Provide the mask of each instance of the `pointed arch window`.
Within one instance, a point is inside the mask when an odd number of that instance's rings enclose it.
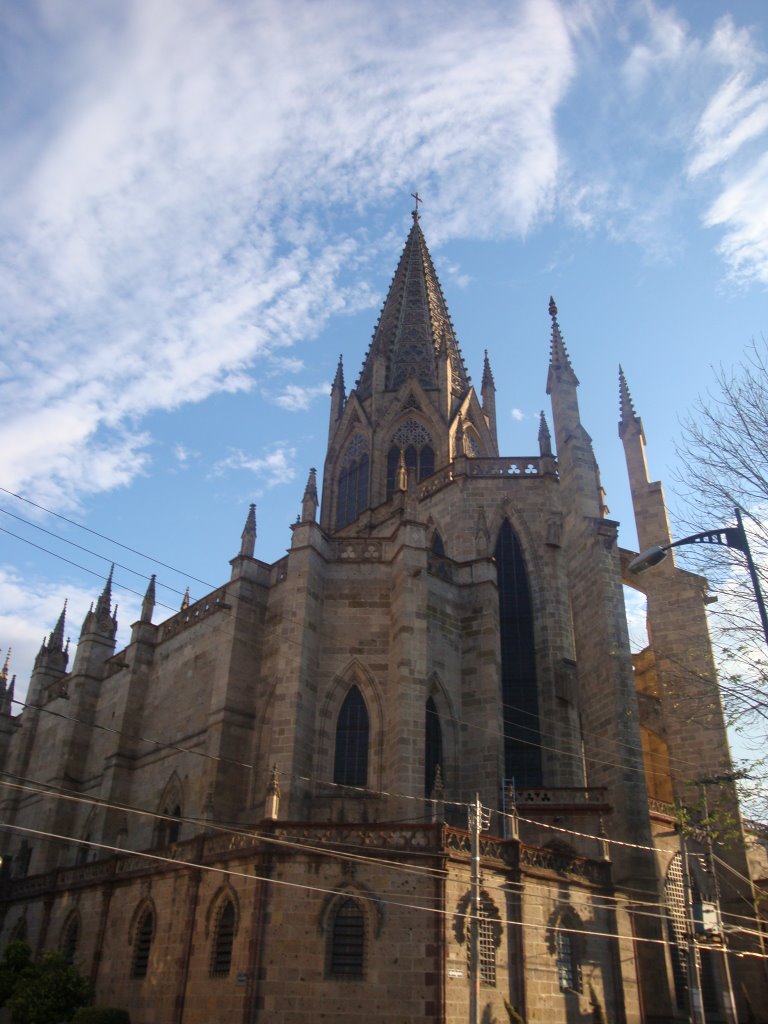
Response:
[[[442,747],[442,734],[438,712],[433,698],[430,696],[426,702],[425,717],[425,796],[431,797],[435,784],[435,780],[438,767],[442,767],[443,756]]]
[[[80,934],[80,928],[79,919],[76,913],[69,919],[62,934],[61,945],[61,951],[66,960],[70,965],[74,963]]]
[[[140,917],[136,928],[131,970],[131,977],[135,979],[142,979],[146,977],[148,970],[150,952],[154,933],[154,914],[151,908],[147,908]]]
[[[331,932],[330,967],[330,974],[345,976],[349,978],[359,978],[363,976],[365,946],[365,921],[362,909],[357,901],[348,897],[340,903],[334,916]]]
[[[435,470],[435,458],[432,438],[426,429],[415,419],[409,419],[402,423],[393,436],[392,443],[387,455],[387,498],[391,497],[396,488],[397,472],[400,464],[401,452],[404,457],[406,468],[420,482],[433,474]]]
[[[336,510],[336,528],[340,529],[352,522],[368,507],[369,463],[368,445],[361,434],[356,434],[352,439],[343,457],[338,480]]]
[[[231,965],[236,919],[235,907],[231,900],[227,898],[219,912],[212,946],[211,957],[210,975],[216,977],[224,977],[229,975]]]
[[[358,688],[355,684],[349,691],[341,707],[337,721],[333,780],[335,784],[359,787],[367,786],[369,734],[369,718],[366,704]]]
[[[533,611],[527,572],[520,543],[508,520],[504,520],[500,529],[495,550],[498,586],[501,651],[501,675],[504,735],[505,779],[522,788],[540,786],[542,781],[540,724],[533,623]]]

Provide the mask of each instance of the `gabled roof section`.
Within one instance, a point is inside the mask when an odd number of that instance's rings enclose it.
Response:
[[[437,362],[443,345],[451,367],[451,388],[454,395],[461,398],[469,388],[470,383],[439,282],[419,222],[418,212],[413,212],[413,223],[376,327],[356,388],[359,398],[364,399],[372,395],[374,361],[382,355],[385,361],[385,390],[397,390],[408,378],[415,377],[426,390],[439,387]]]

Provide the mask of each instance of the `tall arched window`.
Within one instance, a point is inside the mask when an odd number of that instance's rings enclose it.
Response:
[[[227,899],[219,910],[212,946],[210,972],[211,976],[224,977],[230,973],[236,919],[235,908],[231,900]]]
[[[135,934],[131,971],[131,978],[141,979],[145,978],[148,970],[149,958],[154,932],[154,915],[152,909],[147,907],[143,912],[137,923]]]
[[[425,428],[414,419],[409,419],[400,426],[393,436],[387,459],[387,499],[394,493],[401,454],[404,455],[406,469],[420,482],[433,474],[435,470],[435,456],[431,437]]]
[[[360,787],[367,786],[369,731],[369,719],[365,702],[357,686],[351,687],[341,707],[337,722],[333,781],[338,784]]]
[[[540,746],[541,742],[533,626],[533,612],[527,574],[520,542],[506,519],[500,529],[495,551],[499,599],[502,691],[504,734],[505,778],[520,787],[540,786],[542,781]]]
[[[62,934],[61,945],[61,951],[69,964],[73,964],[76,954],[80,930],[79,919],[75,911],[66,924]]]
[[[439,717],[436,705],[431,695],[426,702],[425,717],[425,796],[430,797],[434,788],[437,768],[443,764],[442,737]]]
[[[361,434],[356,434],[352,439],[343,457],[338,479],[336,513],[336,528],[340,529],[355,520],[368,507],[369,459],[367,443]]]
[[[363,976],[365,944],[365,921],[363,912],[359,904],[353,898],[347,898],[340,903],[334,916],[331,930],[330,973],[333,974],[359,978]]]

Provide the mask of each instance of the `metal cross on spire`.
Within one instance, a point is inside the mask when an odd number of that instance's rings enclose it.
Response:
[[[415,207],[413,213],[414,220],[418,220],[419,214],[419,203],[423,202],[417,191],[411,194],[415,201]]]

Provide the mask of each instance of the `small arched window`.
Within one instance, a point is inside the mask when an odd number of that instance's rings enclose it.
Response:
[[[369,731],[369,719],[365,702],[357,686],[352,686],[341,707],[337,722],[333,781],[337,784],[359,787],[367,786]]]
[[[76,955],[80,929],[79,920],[75,913],[67,923],[62,934],[61,947],[61,951],[68,964],[73,964]]]
[[[355,978],[363,977],[365,943],[365,921],[363,911],[355,899],[348,898],[339,904],[333,919],[331,932],[330,973]]]
[[[227,898],[219,912],[212,947],[210,972],[211,976],[224,977],[230,973],[236,918],[235,909],[231,900]]]
[[[146,977],[148,970],[150,952],[154,933],[154,915],[152,909],[146,908],[137,923],[135,935],[131,971],[131,978],[142,979]]]

